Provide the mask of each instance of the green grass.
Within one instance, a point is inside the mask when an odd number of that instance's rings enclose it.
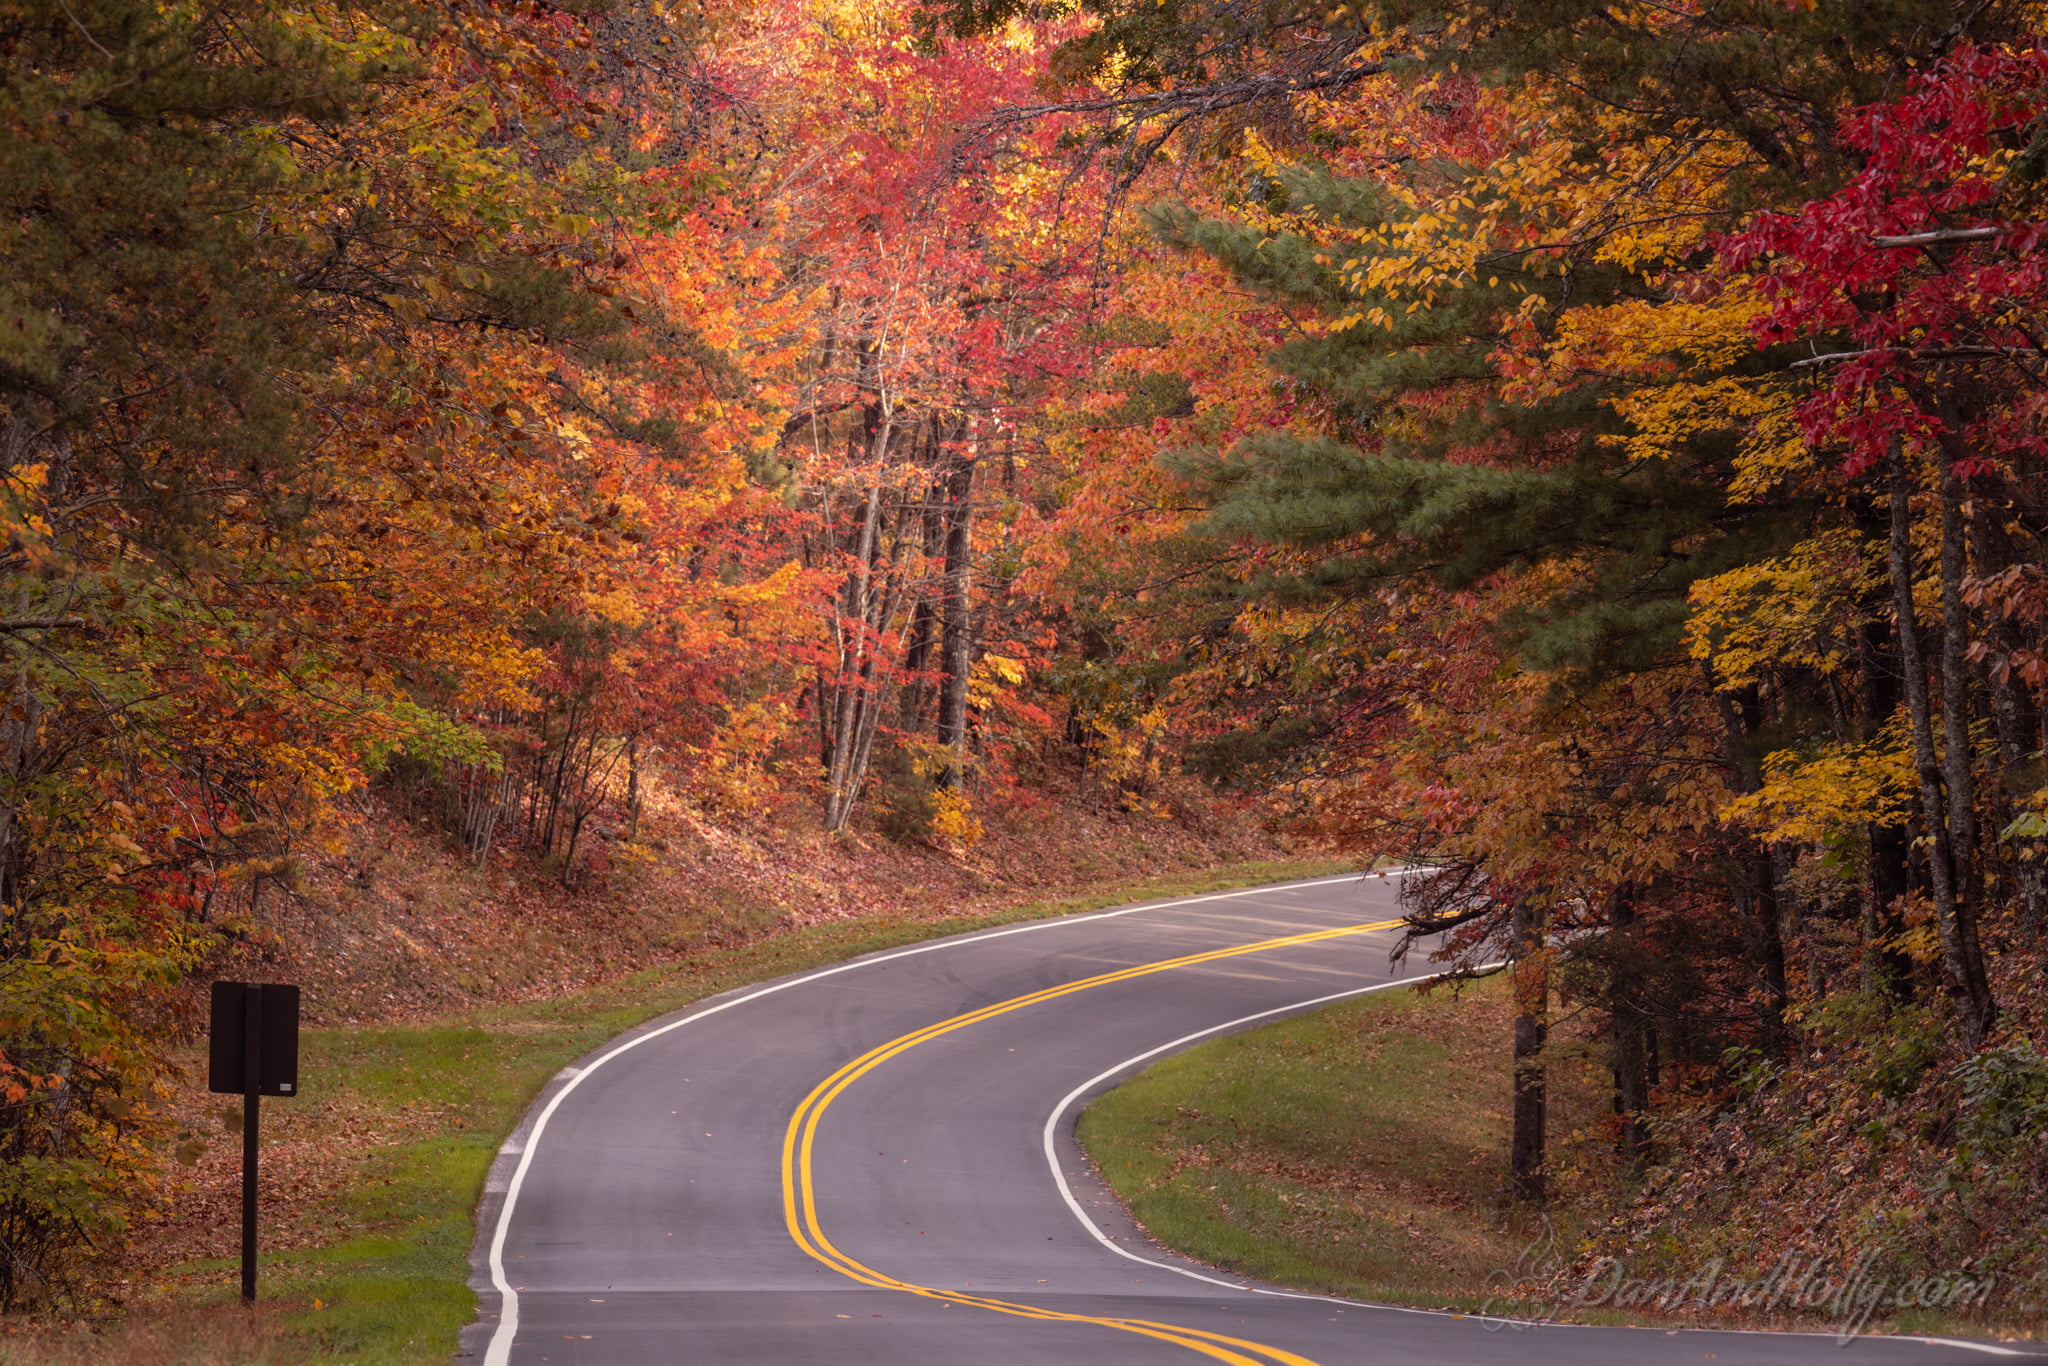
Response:
[[[1108,1182],[1151,1236],[1184,1254],[1236,1273],[1304,1290],[1421,1307],[1669,1327],[1838,1329],[1836,1318],[1573,1304],[1511,1298],[1513,1281],[1572,1264],[1584,1233],[1628,1196],[1600,1132],[1607,1087],[1598,1054],[1567,1040],[1548,1062],[1553,1169],[1573,1189],[1554,1206],[1550,1223],[1513,1211],[1503,1194],[1509,1127],[1508,1014],[1504,979],[1490,979],[1456,995],[1394,989],[1204,1045],[1158,1063],[1096,1101],[1082,1116],[1078,1136]],[[1979,1338],[1996,1325],[1947,1313],[1908,1311],[1877,1318],[1868,1331]]]
[[[1508,1091],[1501,984],[1487,981],[1456,998],[1444,990],[1423,996],[1401,987],[1197,1047],[1160,1063],[1096,1101],[1081,1117],[1080,1140],[1139,1222],[1162,1243],[1215,1266],[1276,1283],[1338,1295],[1442,1308],[1477,1309],[1486,1299],[1490,1274],[1511,1269],[1542,1226],[1508,1211],[1498,1194],[1505,1168]]]
[[[416,1027],[349,1027],[308,1031],[302,1040],[301,1074],[308,1095],[331,1096],[353,1113],[369,1113],[381,1123],[416,1126],[420,1136],[366,1147],[345,1201],[350,1224],[369,1232],[263,1258],[263,1293],[295,1305],[262,1351],[234,1345],[203,1356],[206,1361],[256,1360],[382,1366],[445,1361],[476,1308],[467,1280],[475,1205],[497,1149],[541,1087],[558,1069],[628,1028],[725,990],[916,941],[1024,920],[1346,871],[1345,863],[1320,861],[1244,864],[1209,872],[1129,881],[1089,895],[1020,905],[989,914],[926,920],[878,917],[851,919],[770,936],[550,1001],[476,1010]],[[217,1315],[233,1295],[234,1265],[223,1260],[175,1267],[180,1282],[210,1281],[180,1292],[170,1314]],[[0,1363],[70,1360],[0,1343]]]

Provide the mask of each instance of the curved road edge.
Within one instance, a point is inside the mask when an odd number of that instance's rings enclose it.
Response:
[[[477,1318],[459,1334],[458,1357],[482,1357],[484,1366],[508,1366],[510,1349],[519,1325],[519,1288],[509,1284],[502,1261],[505,1236],[517,1209],[519,1190],[551,1116],[589,1073],[647,1041],[739,1005],[866,966],[1053,927],[1126,916],[1167,907],[1193,905],[1290,889],[1405,875],[1407,868],[1328,875],[1183,897],[1157,898],[1111,909],[1043,918],[1008,926],[943,935],[909,945],[867,953],[830,965],[727,990],[647,1021],[611,1039],[561,1069],[544,1084],[503,1143],[487,1172],[476,1215],[476,1236],[471,1244],[469,1285],[478,1297]]]

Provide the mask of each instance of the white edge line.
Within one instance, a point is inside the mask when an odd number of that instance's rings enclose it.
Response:
[[[2026,1352],[1991,1344],[1958,1339],[1916,1336],[1902,1337],[1899,1340],[1931,1345],[1940,1345],[1982,1352],[1993,1355],[2031,1357],[2041,1354]]]
[[[1062,1121],[1072,1107],[1094,1088],[1143,1063],[1211,1036],[1275,1016],[1296,1013],[1358,996],[1432,980],[1447,974],[1435,974],[1372,984],[1269,1009],[1196,1031],[1127,1059],[1107,1069],[1069,1092],[1050,1113],[1041,1134],[1046,1164],[1066,1205],[1080,1224],[1101,1246],[1128,1260],[1227,1289],[1276,1297],[1308,1300],[1402,1313],[1483,1321],[1491,1316],[1281,1290],[1223,1279],[1135,1253],[1104,1233],[1075,1197],[1058,1158],[1057,1141]],[[1859,1334],[1858,1338],[1875,1342],[1903,1342],[1954,1347],[1999,1356],[2038,1357],[2042,1354],[1976,1341],[1907,1335]],[[1840,1338],[1838,1333],[1824,1331],[1715,1328],[1686,1328],[1677,1331],[1790,1337],[1794,1336]],[[1562,1327],[1612,1327],[1617,1325],[1578,1325],[1503,1319],[1529,1326]],[[1495,962],[1480,969],[1505,966]]]
[[[1062,1197],[1073,1215],[1099,1244],[1126,1259],[1220,1287],[1265,1295],[1391,1309],[1406,1313],[1439,1314],[1445,1312],[1267,1288],[1219,1278],[1140,1255],[1124,1247],[1103,1232],[1076,1199],[1058,1159],[1057,1138],[1063,1118],[1077,1102],[1095,1088],[1126,1071],[1163,1054],[1174,1052],[1207,1037],[1276,1016],[1295,1013],[1349,998],[1432,980],[1442,973],[1372,984],[1276,1007],[1202,1029],[1124,1060],[1071,1090],[1056,1106],[1043,1127],[1042,1140],[1045,1159]]]
[[[541,1136],[554,1112],[583,1081],[611,1060],[644,1043],[693,1022],[780,991],[873,964],[1010,935],[1153,910],[1348,881],[1362,881],[1402,876],[1414,869],[1400,868],[1340,874],[1282,884],[1270,884],[1222,893],[1149,902],[1113,910],[1044,919],[982,933],[937,939],[891,952],[863,957],[778,982],[705,1008],[624,1041],[580,1069],[566,1068],[556,1075],[569,1078],[547,1102],[526,1134],[520,1159],[507,1186],[490,1243],[488,1262],[491,1284],[501,1299],[499,1320],[484,1353],[483,1366],[509,1366],[510,1352],[519,1326],[519,1297],[505,1275],[503,1252],[511,1219]]]

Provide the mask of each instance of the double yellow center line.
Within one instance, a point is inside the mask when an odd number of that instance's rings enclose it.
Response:
[[[813,1178],[813,1149],[820,1121],[831,1103],[853,1083],[875,1067],[921,1043],[978,1022],[1095,987],[1207,963],[1392,928],[1403,923],[1395,919],[1291,935],[1132,967],[1045,989],[950,1018],[881,1044],[840,1067],[809,1093],[795,1111],[785,1132],[782,1159],[784,1214],[789,1233],[802,1251],[842,1274],[864,1284],[1024,1318],[1094,1324],[1170,1342],[1233,1366],[1317,1366],[1315,1362],[1284,1350],[1197,1329],[1138,1319],[1075,1314],[906,1282],[864,1265],[833,1246],[819,1224]]]

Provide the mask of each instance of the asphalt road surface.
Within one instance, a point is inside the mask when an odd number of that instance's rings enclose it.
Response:
[[[1909,1366],[2031,1355],[2032,1349],[1983,1343],[1788,1335],[1518,1325],[1280,1292],[1174,1256],[1139,1235],[1087,1166],[1070,1133],[1085,1100],[1176,1047],[1399,980],[1389,961],[1395,884],[1345,876],[1033,922],[900,948],[711,999],[617,1039],[554,1078],[499,1156],[480,1213],[474,1280],[483,1308],[462,1346],[489,1366],[650,1366],[835,1363],[851,1366],[1132,1366],[1213,1361],[1239,1366],[1716,1362],[1716,1366],[1834,1362]]]

